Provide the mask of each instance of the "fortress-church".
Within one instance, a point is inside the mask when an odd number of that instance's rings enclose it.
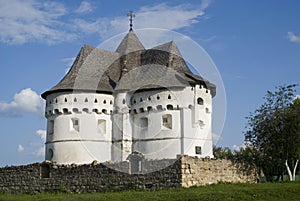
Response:
[[[172,159],[179,155],[197,156],[200,158],[213,157],[212,146],[212,99],[216,93],[216,86],[198,75],[193,74],[187,65],[175,43],[172,41],[146,50],[133,30],[131,25],[129,31],[114,52],[84,45],[81,49],[70,70],[58,84],[41,95],[46,101],[45,115],[47,119],[46,159],[61,164],[69,164],[74,163],[79,164],[90,163],[95,160],[100,162],[111,161],[122,161],[127,160],[129,155],[137,152],[147,159]]]

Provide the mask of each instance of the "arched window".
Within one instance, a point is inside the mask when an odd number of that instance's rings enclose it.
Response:
[[[67,108],[63,108],[63,112],[64,114],[68,114],[69,113]]]
[[[167,109],[169,110],[173,110],[173,105],[169,105],[171,104],[167,105]]]
[[[162,110],[162,105],[158,105],[156,106],[157,110]]]
[[[64,102],[67,102],[67,98],[66,99],[65,97]]]
[[[95,98],[94,103],[97,103],[98,102],[97,98]]]
[[[199,97],[197,100],[197,104],[202,105],[204,105],[204,103],[203,99]]]
[[[79,113],[79,109],[78,108],[74,108],[72,109],[74,113]]]
[[[143,117],[141,118],[140,119],[140,127],[143,129],[148,127],[148,118],[144,117]]]
[[[85,102],[88,102],[88,98],[85,98]]]
[[[102,113],[107,114],[107,110],[106,109],[102,109]]]
[[[169,93],[168,98],[169,99],[171,99],[171,95]]]
[[[103,104],[106,104],[106,100],[105,101],[104,99]]]
[[[153,110],[151,106],[148,106],[147,108],[148,112]]]
[[[123,99],[122,102],[124,105],[126,103],[125,99]]]

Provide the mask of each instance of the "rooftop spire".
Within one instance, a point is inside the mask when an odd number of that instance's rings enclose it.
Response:
[[[131,11],[126,15],[129,16],[130,26],[130,30],[128,31],[132,31],[133,23],[132,24],[133,20],[133,17],[135,17],[135,13],[134,15],[133,11]]]

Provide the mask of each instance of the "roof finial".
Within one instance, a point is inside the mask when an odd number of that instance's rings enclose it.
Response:
[[[133,23],[132,24],[133,21],[133,17],[135,17],[135,13],[134,15],[133,11],[131,11],[126,15],[129,16],[130,24],[130,30],[128,31],[132,31]]]

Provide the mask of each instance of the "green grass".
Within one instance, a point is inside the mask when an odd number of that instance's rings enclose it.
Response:
[[[272,183],[250,184],[219,184],[201,187],[183,188],[165,190],[149,191],[129,191],[117,192],[95,193],[88,194],[88,193],[81,194],[59,193],[44,193],[31,195],[27,194],[12,195],[10,194],[0,194],[0,201],[24,201],[30,200],[53,201],[87,201],[102,200],[106,201],[121,200],[128,200],[132,201],[137,200],[163,200],[161,201],[170,200],[187,200],[194,201],[192,200],[211,201],[248,201],[252,200],[265,201],[300,201],[300,182],[295,182],[293,183]]]

